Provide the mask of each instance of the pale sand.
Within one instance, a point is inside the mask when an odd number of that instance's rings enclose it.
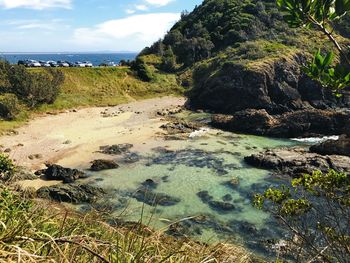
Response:
[[[43,168],[46,162],[56,163],[68,167],[86,169],[90,166],[90,162],[96,159],[103,158],[113,158],[97,152],[100,146],[125,143],[129,143],[134,144],[133,151],[146,151],[157,146],[157,133],[162,133],[160,126],[165,123],[165,120],[155,114],[159,110],[184,105],[185,99],[177,97],[165,97],[128,103],[114,107],[102,108],[94,108],[82,109],[77,112],[69,112],[56,115],[49,115],[37,118],[31,121],[25,126],[17,130],[18,134],[0,138],[0,143],[3,147],[13,149],[8,155],[19,164],[32,170]],[[103,117],[101,113],[106,110],[110,113],[117,112],[123,109],[123,112],[114,117]],[[41,154],[41,158],[30,160],[29,155]],[[28,185],[38,184],[38,182],[22,182]],[[70,140],[70,143],[64,143]],[[138,114],[135,112],[142,112]]]

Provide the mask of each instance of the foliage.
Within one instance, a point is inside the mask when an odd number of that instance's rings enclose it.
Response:
[[[134,70],[139,78],[144,81],[149,82],[153,79],[152,73],[149,67],[145,62],[141,56],[138,56],[131,66],[131,69]]]
[[[20,111],[20,104],[16,96],[16,95],[9,93],[5,93],[1,95],[0,96],[0,116],[6,120],[12,120],[16,118]]]
[[[350,177],[343,173],[339,173],[332,170],[325,174],[318,171],[310,175],[305,175],[292,181],[292,186],[288,187],[284,186],[279,189],[273,188],[268,189],[262,194],[257,194],[254,199],[255,205],[259,208],[268,210],[288,228],[292,234],[289,243],[290,254],[300,262],[347,262],[350,257]]]
[[[16,193],[0,186],[0,261],[9,262],[106,262],[133,262],[138,263],[147,262],[228,262],[233,260],[240,263],[250,262],[249,256],[242,248],[225,245],[209,246],[190,241],[178,240],[168,237],[159,232],[154,232],[140,222],[133,224],[123,224],[117,219],[107,218],[93,212],[83,215],[65,209],[59,205],[44,202],[40,205],[29,199],[28,195]],[[104,223],[108,219],[111,224]]]
[[[306,69],[307,74],[312,78],[319,81],[323,86],[332,88],[338,96],[344,88],[349,87],[349,83],[350,73],[348,69],[350,65],[349,55],[338,42],[333,34],[334,30],[333,26],[334,22],[343,18],[350,10],[350,1],[346,0],[277,0],[277,4],[280,9],[285,12],[284,18],[290,27],[315,27],[323,33],[333,44],[347,64],[347,67],[340,64],[338,64],[334,67],[329,66],[333,63],[334,54],[330,52],[324,57],[320,54],[320,50],[316,53],[313,61],[309,63]]]
[[[14,174],[16,170],[15,166],[11,159],[8,156],[1,153],[0,156],[0,179],[2,180],[6,180]]]
[[[162,62],[160,66],[160,69],[166,72],[174,72],[176,69],[176,58],[171,47],[172,46],[168,46],[165,51],[163,56],[162,57]]]

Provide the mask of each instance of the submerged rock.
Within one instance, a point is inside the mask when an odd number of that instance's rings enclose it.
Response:
[[[235,210],[236,207],[232,204],[228,202],[216,201],[212,200],[214,201],[209,201],[208,203],[211,208],[215,210],[223,212],[227,212],[230,211]]]
[[[163,206],[171,206],[175,205],[181,201],[181,199],[176,197],[173,197],[163,193],[158,193],[154,192],[147,188],[143,187],[139,189],[132,196],[140,202],[143,202],[151,206],[158,206],[156,205]]]
[[[142,184],[142,186],[143,186],[150,189],[156,189],[158,185],[159,184],[154,181],[155,180],[150,179],[145,180]]]
[[[119,144],[115,145],[107,146],[102,146],[100,147],[100,151],[105,154],[114,155],[119,155],[125,153],[126,153],[134,146],[131,144]]]
[[[77,180],[81,178],[85,178],[86,176],[83,172],[76,169],[66,168],[59,165],[53,164],[47,164],[47,169],[42,171],[44,175],[47,180],[61,180],[65,183],[72,183]]]
[[[115,161],[111,160],[104,160],[100,159],[98,160],[94,160],[92,163],[90,170],[95,171],[100,171],[104,170],[113,169],[119,168],[119,166]]]
[[[102,188],[94,187],[89,185],[73,184],[67,184],[63,185],[59,185],[48,187],[43,187],[36,191],[39,198],[51,199],[59,202],[78,203],[94,203],[97,199],[102,197],[106,193]]]

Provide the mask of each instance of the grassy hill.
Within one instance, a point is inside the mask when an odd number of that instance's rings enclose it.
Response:
[[[34,114],[39,114],[47,112],[53,112],[62,110],[83,107],[102,106],[110,106],[128,102],[129,101],[168,95],[179,95],[183,94],[183,88],[177,84],[176,74],[159,74],[154,71],[154,79],[150,82],[145,82],[138,79],[128,67],[116,67],[114,68],[65,68],[61,69],[64,73],[65,79],[59,95],[53,104],[44,104],[34,109],[30,110],[23,106],[21,112],[15,120],[8,121],[0,120],[0,133],[11,130],[21,125],[30,118]],[[31,72],[38,72],[43,71],[43,69],[30,69]]]

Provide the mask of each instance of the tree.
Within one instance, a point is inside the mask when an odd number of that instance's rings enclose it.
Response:
[[[257,194],[254,200],[255,206],[261,209],[263,208],[270,212],[285,226],[289,229],[292,234],[288,244],[290,256],[292,256],[299,262],[330,262],[348,263],[350,258],[350,176],[344,173],[339,173],[332,170],[325,174],[318,171],[310,175],[305,175],[292,181],[292,187],[270,188],[262,194]]]
[[[161,69],[167,72],[172,72],[176,70],[176,58],[172,49],[171,46],[167,46],[162,57],[162,62],[160,66]]]
[[[334,54],[331,50],[323,57],[320,51],[316,52],[314,59],[305,68],[306,73],[312,78],[319,81],[324,86],[332,89],[338,97],[342,95],[344,89],[350,87],[350,73],[348,69],[350,66],[349,53],[337,40],[334,34],[334,30],[333,26],[334,22],[343,18],[350,10],[350,0],[277,0],[278,7],[285,13],[284,18],[290,27],[303,27],[314,28],[322,32],[333,44],[336,49],[339,53],[343,63],[339,63],[334,66],[332,64],[334,58]]]

